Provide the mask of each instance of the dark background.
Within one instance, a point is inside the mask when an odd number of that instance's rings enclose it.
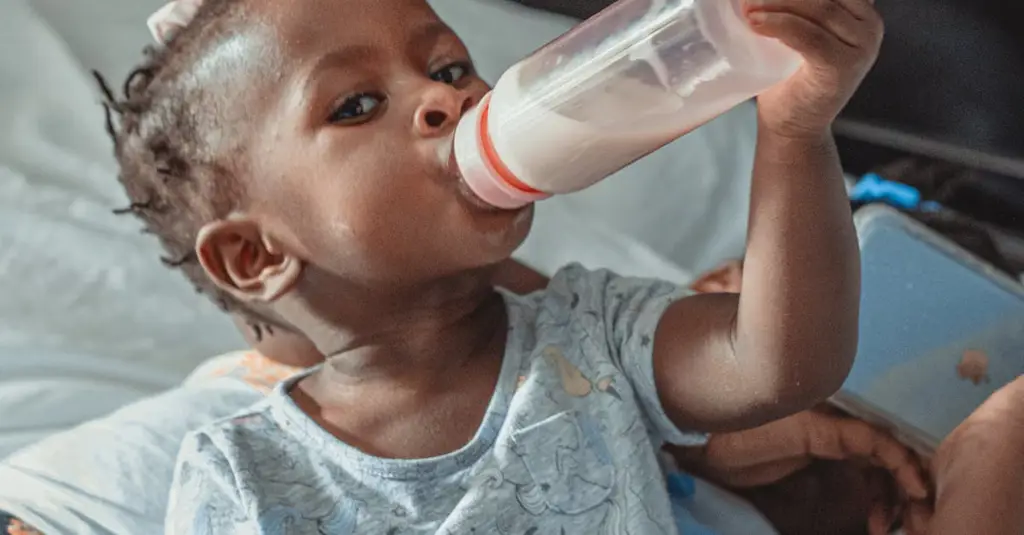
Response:
[[[950,160],[973,167],[1024,177],[1024,4],[1016,0],[879,0],[877,6],[886,22],[886,38],[877,64],[837,124],[837,134],[875,145],[869,148],[853,142],[843,144],[844,162],[860,172],[888,154],[881,148],[893,148]],[[581,18],[590,16],[609,4],[611,0],[513,0],[525,5]]]

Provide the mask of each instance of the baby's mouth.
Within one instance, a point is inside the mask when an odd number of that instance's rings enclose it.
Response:
[[[506,210],[495,207],[484,201],[474,192],[462,178],[460,174],[459,176],[457,186],[460,195],[471,205],[477,210],[489,212],[501,212]]]
[[[439,155],[444,166],[446,173],[454,179],[458,193],[465,201],[475,209],[482,211],[493,212],[499,212],[504,210],[495,207],[481,199],[468,185],[464,179],[457,163],[452,142],[443,143],[439,151]]]

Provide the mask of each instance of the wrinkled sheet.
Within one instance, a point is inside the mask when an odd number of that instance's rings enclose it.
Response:
[[[160,0],[0,0],[0,457],[21,446],[174,385],[205,357],[239,347],[242,342],[229,321],[177,275],[160,266],[158,246],[129,218],[115,216],[109,211],[124,204],[89,69],[102,70],[117,87],[149,38],[143,21]],[[548,272],[571,259],[624,272],[686,281],[694,272],[742,252],[754,131],[753,106],[743,106],[586,192],[541,204],[534,233],[519,253],[522,258]],[[492,81],[507,65],[571,26],[569,20],[493,0],[435,0],[439,11],[466,40],[485,76]]]

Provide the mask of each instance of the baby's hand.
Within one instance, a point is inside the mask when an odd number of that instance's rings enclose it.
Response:
[[[876,59],[883,35],[883,23],[871,0],[746,0],[745,6],[748,22],[755,32],[778,40],[802,55],[805,61],[792,77],[758,97],[761,127],[786,137],[819,136],[826,131],[856,90]]]

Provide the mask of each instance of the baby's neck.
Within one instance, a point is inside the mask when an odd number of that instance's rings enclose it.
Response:
[[[481,271],[398,292],[383,293],[347,288],[338,292],[341,298],[328,299],[332,309],[301,329],[327,357],[325,371],[335,383],[350,384],[402,376],[414,371],[417,376],[430,375],[433,369],[442,374],[448,368],[473,357],[474,353],[504,327],[504,302],[491,284],[491,271]]]
[[[352,383],[385,378],[394,379],[409,375],[421,378],[448,373],[450,369],[465,366],[467,362],[477,357],[489,343],[504,332],[507,325],[504,300],[498,293],[492,290],[472,307],[450,309],[434,315],[412,312],[401,319],[393,318],[393,322],[373,335],[360,340],[352,339],[349,347],[328,357],[324,371],[337,382]]]
[[[417,458],[436,456],[455,450],[469,441],[482,421],[501,369],[508,321],[505,301],[493,290],[477,307],[463,314],[407,323],[382,333],[377,337],[329,357],[323,368],[300,381],[290,394],[300,408],[322,427],[341,440],[367,453],[384,457]]]

